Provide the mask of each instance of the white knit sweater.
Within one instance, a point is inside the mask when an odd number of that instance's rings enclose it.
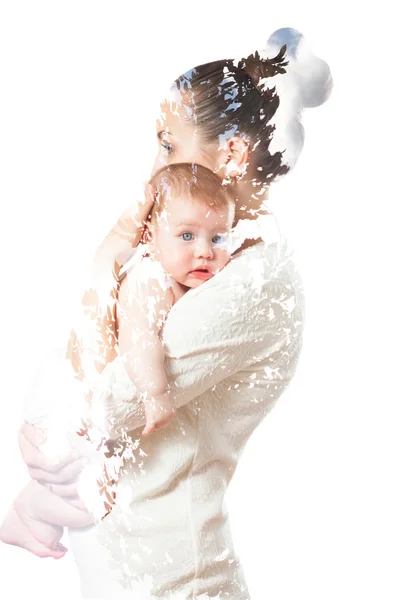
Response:
[[[110,514],[97,526],[69,532],[71,543],[81,578],[83,595],[87,598],[119,598],[195,600],[249,600],[249,594],[238,557],[233,547],[224,496],[245,444],[287,386],[294,375],[301,347],[304,313],[302,284],[286,242],[275,227],[271,217],[266,240],[238,253],[218,275],[186,293],[171,309],[163,330],[167,375],[174,390],[178,408],[175,419],[166,427],[144,438],[139,435],[145,423],[144,411],[119,357],[102,372],[105,379],[103,401],[105,413],[116,425],[126,423],[133,439],[132,458],[120,476],[116,504]]]

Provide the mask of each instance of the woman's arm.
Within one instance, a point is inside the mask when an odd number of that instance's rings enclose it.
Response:
[[[90,280],[82,298],[82,326],[72,330],[68,344],[67,357],[71,360],[76,376],[82,381],[88,376],[93,378],[93,356],[97,355],[94,367],[100,374],[106,364],[114,359],[116,355],[117,335],[116,303],[118,299],[120,283],[120,273],[123,265],[132,253],[132,249],[138,245],[142,237],[147,217],[152,208],[154,201],[151,186],[146,186],[144,200],[136,202],[126,209],[95,252]],[[90,339],[85,339],[86,334]]]
[[[98,248],[95,254],[91,281],[82,299],[85,316],[94,319],[96,333],[100,339],[100,370],[106,360],[111,360],[115,355],[116,324],[115,307],[119,287],[118,276],[122,265],[132,250],[140,241],[143,231],[144,223],[154,203],[151,188],[146,187],[144,202],[136,202],[124,212]],[[45,483],[58,484],[61,492],[61,486],[70,482],[76,478],[83,466],[76,451],[68,452],[55,464],[40,451],[39,447],[46,438],[46,432],[24,421],[19,430],[19,444],[23,459],[27,466],[31,477]],[[82,340],[73,329],[68,345],[67,356],[71,362],[77,378],[83,380],[84,372],[82,361]],[[58,390],[54,388],[54,398],[56,402]],[[98,290],[103,290],[108,287],[108,291],[102,295]]]

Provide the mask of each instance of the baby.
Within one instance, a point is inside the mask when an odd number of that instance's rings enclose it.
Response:
[[[182,163],[166,167],[157,172],[150,182],[155,196],[155,203],[147,224],[144,236],[145,245],[139,247],[125,266],[122,272],[117,318],[119,351],[125,367],[144,403],[146,422],[142,435],[148,435],[155,430],[165,426],[175,415],[174,399],[165,374],[163,345],[161,336],[163,325],[170,309],[189,289],[198,287],[223,269],[230,260],[230,236],[235,210],[235,200],[228,187],[222,185],[220,178],[205,167]],[[75,507],[32,479],[21,493],[1,526],[0,537],[5,542],[24,547],[37,555],[59,558],[68,550],[58,543],[63,533],[59,523],[84,526],[93,520],[78,502]],[[106,437],[109,424],[100,410],[93,406],[91,424],[100,429]],[[107,474],[107,461],[104,461],[103,483],[116,482],[114,470],[113,479]],[[64,394],[80,399],[83,395],[68,387]],[[113,400],[118,405],[118,393]],[[98,452],[103,463],[104,454]]]
[[[235,212],[234,198],[218,177],[207,168],[182,163],[170,166],[159,171],[150,182],[155,192],[155,204],[145,233],[146,253],[140,261],[127,272],[127,286],[121,285],[119,300],[119,349],[127,371],[145,402],[146,424],[142,434],[146,435],[163,426],[172,418],[175,412],[173,399],[164,370],[164,355],[161,335],[163,324],[171,308],[189,289],[198,287],[223,269],[230,260],[230,234]]]

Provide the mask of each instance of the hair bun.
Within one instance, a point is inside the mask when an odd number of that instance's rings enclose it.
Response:
[[[279,98],[279,106],[270,123],[276,125],[270,147],[271,152],[284,151],[283,161],[292,169],[296,163],[304,144],[304,130],[301,120],[302,109],[319,106],[325,102],[331,93],[333,82],[328,64],[313,53],[302,34],[293,28],[281,28],[273,33],[269,38],[266,47],[261,54],[264,58],[275,56],[284,45],[286,49],[286,58],[289,63],[285,68],[287,73],[277,75],[266,80],[266,87],[275,88]]]
[[[306,41],[304,36],[298,30],[291,28],[281,28],[273,33],[267,41],[267,45],[263,53],[271,56],[276,54],[282,46],[286,45],[286,54],[289,64],[286,69],[287,73],[287,77],[291,77],[296,85],[299,96],[299,101],[302,108],[316,107],[324,103],[328,98],[331,92],[333,83],[329,66],[325,61],[315,55]]]

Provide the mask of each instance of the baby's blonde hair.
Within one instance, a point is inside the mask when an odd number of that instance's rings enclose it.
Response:
[[[157,225],[158,218],[161,214],[165,206],[167,200],[178,196],[182,196],[191,200],[200,202],[207,206],[213,210],[224,209],[228,208],[231,213],[230,215],[233,221],[235,210],[235,196],[231,187],[223,184],[223,180],[208,168],[194,163],[176,163],[158,170],[149,182],[155,193],[155,203],[150,215],[151,221],[156,216],[155,223]]]

